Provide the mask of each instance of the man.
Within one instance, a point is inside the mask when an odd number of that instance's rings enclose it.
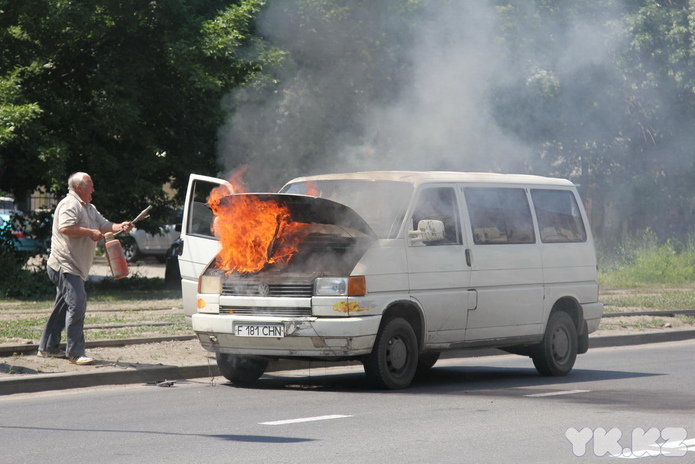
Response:
[[[56,286],[57,292],[53,311],[44,328],[39,345],[39,355],[46,357],[67,357],[70,363],[84,365],[93,363],[93,359],[85,355],[85,342],[83,330],[87,297],[84,285],[93,262],[96,242],[103,239],[103,233],[122,231],[127,233],[133,228],[132,223],[127,221],[119,224],[112,223],[103,217],[91,202],[94,189],[91,177],[82,171],[71,175],[68,181],[69,193],[60,201],[55,210],[52,229],[51,250],[47,264],[47,270],[49,277]],[[61,331],[66,328],[67,341],[65,353],[59,350]]]

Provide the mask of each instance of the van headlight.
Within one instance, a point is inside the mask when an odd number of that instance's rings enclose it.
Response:
[[[315,279],[314,292],[315,296],[362,296],[366,295],[366,280],[364,276],[352,276],[350,277],[324,277]]]
[[[198,293],[207,294],[222,294],[222,277],[214,275],[203,275],[199,277],[198,288]]]

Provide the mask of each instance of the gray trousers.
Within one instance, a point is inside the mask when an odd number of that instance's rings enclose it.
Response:
[[[67,341],[65,350],[68,357],[77,357],[85,355],[85,342],[83,330],[87,299],[84,282],[80,276],[66,273],[47,267],[48,276],[56,286],[56,297],[53,311],[49,318],[43,331],[39,345],[39,351],[57,352],[59,348],[62,330],[66,328]]]

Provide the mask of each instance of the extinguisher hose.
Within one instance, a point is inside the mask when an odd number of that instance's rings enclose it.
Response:
[[[131,222],[133,225],[137,222],[150,217],[148,212],[153,208],[151,207],[153,206],[149,205],[139,213]],[[114,237],[122,232],[122,230],[115,232]]]

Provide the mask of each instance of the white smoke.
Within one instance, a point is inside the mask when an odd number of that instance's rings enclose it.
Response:
[[[503,133],[493,120],[488,99],[492,84],[502,84],[509,73],[500,51],[494,42],[495,17],[483,4],[468,2],[437,9],[422,25],[410,57],[413,64],[413,76],[402,92],[402,98],[391,105],[373,108],[365,125],[372,135],[367,140],[374,146],[365,150],[369,154],[360,161],[371,158],[367,164],[382,169],[447,170],[489,170],[497,168],[492,158],[521,156],[525,150],[518,140]]]
[[[393,97],[373,100],[373,95],[361,95],[361,81],[379,74],[379,66],[392,67],[394,62],[364,64],[359,34],[373,34],[372,38],[386,40],[397,31],[388,29],[388,21],[382,21],[384,10],[380,2],[358,2],[359,8],[365,8],[360,17],[368,24],[357,31],[346,27],[310,31],[294,28],[287,2],[271,3],[258,28],[268,39],[288,51],[294,62],[278,80],[278,86],[265,87],[265,93],[247,87],[237,91],[228,98],[229,119],[220,132],[220,155],[230,171],[245,163],[251,166],[249,174],[257,180],[249,186],[276,189],[292,177],[324,172],[382,169],[415,170],[452,170],[518,172],[529,171],[536,153],[518,136],[523,130],[512,131],[500,125],[491,100],[492,91],[523,82],[544,92],[558,91],[561,81],[584,67],[599,67],[610,61],[616,35],[605,29],[605,18],[590,18],[580,23],[568,25],[549,24],[535,31],[521,29],[513,40],[527,40],[532,33],[539,43],[548,42],[548,49],[521,56],[508,56],[508,49],[500,44],[500,16],[491,3],[484,1],[425,2],[409,48],[399,56],[406,62],[398,79],[381,82],[381,94]],[[522,113],[514,116],[515,124],[523,126],[526,122]],[[311,70],[301,67],[311,61]],[[554,35],[566,37],[561,42]],[[354,66],[344,64],[354,59]]]

